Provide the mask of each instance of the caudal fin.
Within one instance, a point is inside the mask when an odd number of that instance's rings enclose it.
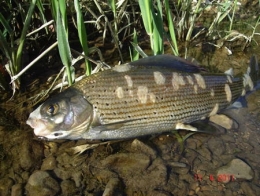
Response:
[[[254,55],[253,55],[250,60],[250,64],[247,70],[247,73],[245,73],[243,79],[244,89],[242,93],[242,97],[243,96],[245,95],[247,91],[251,91],[255,88],[260,87],[260,85],[258,81],[259,79],[259,67],[257,57]]]
[[[253,84],[255,88],[256,88],[258,84],[260,88],[259,79],[260,79],[259,76],[259,67],[258,60],[256,56],[257,55],[253,55],[250,60],[250,72],[249,74],[252,80]]]

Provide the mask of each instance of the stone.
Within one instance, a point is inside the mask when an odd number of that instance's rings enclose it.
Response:
[[[70,180],[65,180],[61,182],[60,187],[61,185],[62,195],[66,196],[75,195],[77,194],[77,189],[74,182]]]
[[[26,188],[27,194],[29,196],[35,196],[33,195],[42,196],[53,196],[55,195],[60,191],[60,187],[58,183],[55,179],[51,177],[49,173],[45,171],[36,170],[31,176],[30,176],[25,188]]]
[[[54,156],[50,156],[46,157],[43,161],[43,162],[41,166],[41,170],[51,170],[55,169],[57,165],[56,160]]]
[[[250,184],[251,183],[246,182],[242,182],[241,185],[241,187],[245,195],[258,195],[252,188]]]
[[[0,195],[3,196],[9,196],[11,191],[11,189],[14,183],[12,179],[7,177],[3,177],[5,178],[0,179]]]
[[[217,114],[219,115],[214,115],[210,117],[210,121],[225,128],[225,129],[229,129],[236,128],[238,127],[237,123],[230,118],[225,115],[221,114]]]
[[[19,184],[16,184],[12,186],[11,192],[11,196],[23,196],[23,186],[20,182]]]
[[[146,144],[137,139],[134,139],[132,143],[131,144],[131,148],[133,151],[134,152],[141,152],[147,155],[151,156],[152,159],[155,159],[157,155],[156,151],[152,148]]]
[[[211,154],[216,155],[218,156],[224,153],[225,149],[225,146],[221,138],[210,137],[212,138],[210,140],[209,138],[208,144],[209,150],[213,153]]]
[[[225,183],[232,181],[233,181],[238,178],[241,179],[251,180],[252,179],[254,175],[252,170],[250,166],[240,159],[234,159],[226,165],[221,167],[218,169],[217,170],[218,181]]]

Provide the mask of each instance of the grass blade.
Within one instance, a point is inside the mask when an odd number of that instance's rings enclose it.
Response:
[[[84,23],[83,19],[82,14],[78,0],[74,0],[74,5],[77,15],[77,24],[79,39],[83,49],[85,55],[88,56],[89,52],[87,37],[86,29]],[[86,75],[90,75],[92,70],[91,69],[91,65],[89,61],[85,58],[85,63]]]
[[[58,6],[57,15],[57,36],[59,53],[63,64],[66,68],[67,75],[68,79],[69,85],[72,85],[72,81],[71,64],[72,60],[71,53],[69,45],[67,33],[66,28],[64,24],[64,21],[61,14],[59,7]]]

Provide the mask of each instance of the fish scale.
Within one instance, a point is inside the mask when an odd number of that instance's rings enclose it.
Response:
[[[225,91],[224,90],[224,84],[229,84],[231,89],[233,97],[237,97],[241,94],[243,86],[241,81],[235,81],[232,83],[228,83],[227,78],[225,75],[220,78],[215,78],[212,76],[202,75],[207,85],[205,89],[198,88],[198,94],[194,93],[193,86],[185,79],[186,85],[180,86],[180,90],[173,90],[171,83],[172,75],[173,72],[167,69],[161,69],[160,73],[166,77],[165,85],[156,85],[154,78],[154,70],[146,67],[146,69],[138,68],[128,73],[118,73],[115,77],[115,72],[112,70],[109,72],[100,73],[96,79],[95,88],[89,88],[89,84],[92,85],[91,80],[85,80],[75,85],[74,87],[80,89],[87,89],[82,92],[87,95],[88,101],[94,105],[98,114],[102,114],[102,123],[110,123],[117,122],[120,120],[131,120],[147,118],[141,121],[146,124],[153,124],[160,120],[169,122],[170,126],[179,121],[191,122],[208,115],[216,103],[219,103],[220,110],[230,104],[227,100]],[[145,86],[149,89],[148,93],[154,93],[156,97],[155,103],[140,104],[137,100],[137,90],[138,86]],[[116,87],[122,87],[124,91],[124,98],[120,99],[116,97],[115,93]],[[133,88],[128,87],[125,78],[124,80],[125,75],[131,76],[133,83]],[[210,89],[212,89],[216,92],[213,98],[210,95]],[[134,123],[129,123],[127,128],[134,128]],[[128,94],[129,90],[133,90],[133,98]],[[181,73],[184,78],[191,74]],[[107,89],[105,93],[104,93],[103,89]],[[168,111],[164,109],[168,107]],[[176,106],[173,106],[173,101]],[[100,81],[99,78],[103,78]]]
[[[235,100],[248,89],[253,90],[253,85],[248,71],[243,78],[234,78],[229,74],[212,74],[203,72],[204,70],[184,60],[168,55],[162,55],[146,58],[130,63],[114,67],[114,68],[92,75],[83,79],[59,94],[48,100],[31,113],[27,123],[34,128],[35,135],[49,139],[106,139],[104,140],[130,138],[169,131],[176,129],[186,129],[192,131],[199,131],[196,127],[189,125],[189,123],[214,115],[231,104]],[[254,64],[256,65],[257,60],[253,60]]]

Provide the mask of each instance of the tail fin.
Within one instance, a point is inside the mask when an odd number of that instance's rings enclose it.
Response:
[[[252,80],[254,87],[258,86],[257,85],[257,83],[259,79],[259,67],[258,60],[256,56],[257,55],[253,55],[250,60],[250,72],[249,74]]]
[[[242,93],[242,97],[243,96],[245,95],[247,91],[251,91],[255,88],[257,88],[259,76],[259,67],[257,57],[254,55],[253,55],[250,60],[250,64],[247,70],[247,73],[245,73],[243,79],[244,89]]]

